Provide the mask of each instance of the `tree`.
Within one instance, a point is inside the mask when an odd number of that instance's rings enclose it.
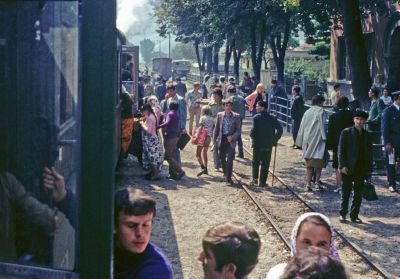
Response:
[[[152,57],[153,52],[155,45],[155,44],[152,40],[145,38],[144,40],[140,41],[140,49],[141,55],[146,64],[150,64]]]
[[[180,59],[195,60],[197,59],[195,51],[195,49],[193,46],[193,45],[186,43],[177,43],[171,50],[171,58],[174,59]]]

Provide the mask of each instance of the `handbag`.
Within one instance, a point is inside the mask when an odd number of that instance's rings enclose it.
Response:
[[[196,128],[194,130],[193,135],[192,133],[191,143],[196,145],[203,146],[205,142],[207,136],[207,132],[204,128],[203,130],[200,126],[200,128]],[[200,133],[198,136],[199,130],[200,129]]]
[[[378,200],[378,197],[375,190],[375,186],[370,182],[372,181],[367,180],[364,182],[363,193],[363,198],[368,201],[373,201]]]
[[[181,134],[178,140],[177,145],[181,151],[182,150],[183,150],[187,144],[191,139],[191,137],[186,133],[182,133],[184,134]]]

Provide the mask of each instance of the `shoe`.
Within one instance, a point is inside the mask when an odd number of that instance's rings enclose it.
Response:
[[[270,186],[266,183],[260,183],[259,187],[267,187]]]
[[[326,185],[326,183],[325,183],[320,180],[316,183],[322,185]]]
[[[202,175],[203,174],[208,174],[208,172],[207,168],[203,168],[197,175],[198,177]]]
[[[320,183],[320,181],[317,183],[316,184],[318,190],[322,190],[325,189],[321,186],[324,185]]]
[[[363,223],[361,219],[357,217],[358,218],[351,218],[351,222],[354,223],[358,223],[359,224]]]
[[[176,180],[180,180],[184,175],[185,177],[185,172],[183,171],[181,172],[176,174]]]
[[[177,176],[172,174],[170,174],[165,178],[175,180],[177,179]]]
[[[308,192],[312,192],[312,188],[310,184],[306,186],[306,188]]]
[[[395,188],[392,186],[390,186],[389,189],[390,192],[397,192],[396,188]]]
[[[233,179],[226,179],[225,184],[228,186],[232,186],[234,184],[232,180]]]
[[[293,146],[293,149],[299,149],[299,147],[297,146]]]
[[[254,179],[249,183],[253,186],[258,186],[258,180],[256,179]]]
[[[241,154],[237,155],[238,158],[242,158],[243,159],[244,158],[244,154],[243,153],[239,153]]]
[[[341,216],[340,215],[339,220],[341,223],[346,223],[347,221],[345,216]]]

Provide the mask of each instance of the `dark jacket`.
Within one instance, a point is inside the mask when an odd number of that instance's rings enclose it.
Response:
[[[134,254],[121,249],[118,245],[114,245],[114,279],[134,279],[149,278],[172,279],[173,277],[172,266],[160,248],[150,242],[144,252],[140,254]],[[114,243],[116,243],[116,238]]]
[[[355,175],[354,171],[356,167],[357,158],[359,154],[358,153],[360,147],[357,142],[358,136],[358,130],[354,127],[347,128],[343,130],[340,136],[338,149],[338,153],[339,169],[346,167],[349,169],[349,175]],[[364,150],[363,159],[363,166],[364,174],[357,174],[357,176],[367,178],[367,174],[371,172],[372,170],[373,159],[372,154],[372,143],[371,136],[369,132],[363,129],[362,134],[364,138],[364,145],[362,150]]]
[[[270,115],[266,111],[258,113],[254,116],[253,121],[253,127],[251,131],[250,136],[253,142],[253,148],[258,149],[263,149],[261,148],[269,149],[276,145],[278,141],[282,137],[283,130],[277,119]]]
[[[304,101],[301,95],[299,95],[295,97],[291,108],[291,118],[296,121],[298,121],[300,122],[302,118],[305,111],[304,105]]]
[[[342,109],[337,112],[333,114],[329,117],[328,129],[327,142],[327,149],[332,151],[337,152],[339,141],[340,135],[343,129],[350,127],[354,125],[353,116],[353,112],[349,110],[344,110]]]
[[[389,143],[390,143],[395,147],[400,148],[400,111],[393,105],[384,110],[382,114],[381,123],[381,131],[385,145]]]
[[[373,102],[372,103],[370,107],[369,114],[368,123],[369,121],[369,130],[376,131],[380,131],[381,117],[381,115],[384,109],[385,109],[385,105],[383,101],[384,100],[378,99]]]

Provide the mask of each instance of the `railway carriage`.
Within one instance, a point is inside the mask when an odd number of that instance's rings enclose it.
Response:
[[[37,200],[55,210],[55,206],[42,184],[42,172],[44,167],[56,167],[77,200],[77,215],[68,219],[59,214],[63,221],[54,234],[46,234],[25,218],[24,212],[17,207],[13,213],[17,215],[16,240],[16,259],[0,259],[0,278],[112,278],[112,218],[114,182],[114,171],[119,152],[118,148],[120,88],[118,71],[123,42],[116,29],[116,0],[97,1],[77,0],[52,0],[0,1],[0,159],[1,171],[12,173]],[[0,218],[5,218],[8,213],[4,206],[0,208]]]

